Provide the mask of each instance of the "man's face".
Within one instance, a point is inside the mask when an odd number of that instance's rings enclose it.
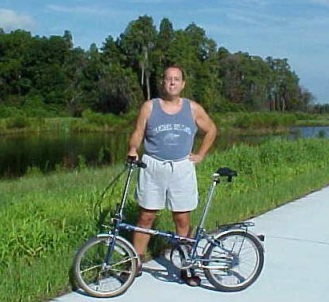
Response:
[[[175,96],[179,96],[185,85],[185,81],[183,80],[183,76],[181,70],[178,68],[168,68],[164,74],[163,83],[164,92],[169,96],[173,97]]]

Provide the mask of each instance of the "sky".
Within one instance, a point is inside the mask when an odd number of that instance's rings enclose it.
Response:
[[[88,50],[93,42],[100,48],[108,36],[112,36],[115,40],[125,30],[129,23],[145,15],[153,18],[154,24],[158,29],[162,18],[169,18],[175,30],[185,29],[189,25],[193,23],[205,30],[207,37],[213,39],[219,47],[224,47],[232,53],[241,51],[264,58],[269,57],[282,59],[286,58],[291,68],[299,76],[301,86],[311,92],[316,97],[315,102],[320,104],[329,103],[329,0],[91,0],[0,0],[0,27],[7,33],[17,29],[22,29],[28,31],[33,35],[49,37],[53,35],[63,36],[65,30],[69,30],[73,37],[74,46]]]

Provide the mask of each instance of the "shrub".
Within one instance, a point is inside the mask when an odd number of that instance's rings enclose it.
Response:
[[[26,128],[30,126],[30,121],[27,117],[20,115],[18,116],[8,118],[6,122],[6,126],[8,129],[12,129],[16,128],[20,129],[21,128]]]

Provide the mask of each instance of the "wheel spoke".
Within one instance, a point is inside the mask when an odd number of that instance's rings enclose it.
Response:
[[[257,239],[252,235],[241,230],[233,230],[222,235],[219,235],[216,241],[217,245],[211,245],[207,250],[204,257],[204,263],[207,267],[205,270],[205,274],[211,284],[220,290],[227,291],[235,291],[244,289],[256,281],[262,269],[264,260],[263,248]]]
[[[108,235],[108,237],[95,237],[86,242],[85,245],[80,248],[74,260],[74,275],[78,285],[85,291],[92,296],[99,297],[111,297],[116,296],[122,293],[131,285],[134,280],[137,268],[137,256],[135,251],[120,237],[116,237],[112,251],[110,254],[109,264],[105,264],[103,260],[107,258],[108,250],[112,241],[112,235]]]

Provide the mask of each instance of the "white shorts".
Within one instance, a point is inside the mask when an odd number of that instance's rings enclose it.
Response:
[[[148,166],[144,169],[139,169],[138,180],[135,195],[137,201],[140,206],[149,210],[157,210],[164,209],[165,207],[174,212],[179,212],[192,211],[197,207],[198,201],[198,194],[196,174],[194,165],[188,158],[180,161],[161,161],[147,155],[143,155],[142,160]]]

